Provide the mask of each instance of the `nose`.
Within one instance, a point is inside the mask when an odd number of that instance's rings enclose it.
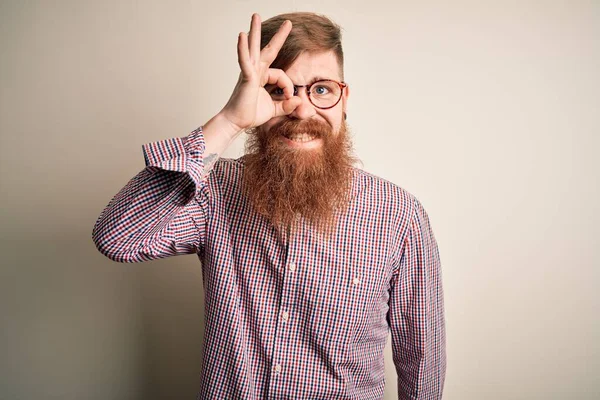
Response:
[[[296,90],[297,94],[296,95],[302,99],[302,103],[291,113],[287,116],[290,118],[295,119],[308,119],[312,117],[316,114],[316,110],[312,103],[311,103],[306,90],[305,87],[298,87]]]

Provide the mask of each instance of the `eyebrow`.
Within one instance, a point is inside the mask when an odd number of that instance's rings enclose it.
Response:
[[[311,82],[307,85],[306,86],[310,85],[318,81],[323,80],[328,80],[331,78],[326,78],[318,76],[316,76],[312,78],[313,79],[308,82]]]

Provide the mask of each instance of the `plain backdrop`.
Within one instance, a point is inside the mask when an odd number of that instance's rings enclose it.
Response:
[[[600,255],[600,161],[600,3],[596,1],[293,1],[53,1],[0,1],[0,15],[1,244],[0,255],[0,399],[192,399],[196,394],[202,354],[204,307],[200,263],[196,256],[182,256],[140,264],[116,264],[97,252],[90,236],[95,220],[109,201],[144,165],[141,144],[187,134],[223,108],[237,80],[236,42],[239,31],[248,31],[251,14],[258,11],[264,19],[286,11],[313,11],[326,14],[343,27],[347,81],[352,89],[347,117],[363,168],[405,188],[422,202],[430,216],[442,259],[446,309],[448,366],[444,399],[600,399]],[[386,353],[386,399],[396,399],[396,377],[389,346]],[[245,138],[241,137],[225,154],[229,157],[241,156]]]

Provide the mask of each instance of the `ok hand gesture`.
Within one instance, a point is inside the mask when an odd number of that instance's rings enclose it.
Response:
[[[261,20],[259,14],[252,14],[251,27],[249,35],[244,32],[239,34],[237,48],[238,60],[241,70],[238,81],[228,102],[220,113],[239,131],[261,125],[274,117],[291,114],[301,103],[301,99],[293,95],[293,83],[283,70],[269,67],[277,56],[292,28],[292,24],[288,19],[283,23],[267,45],[261,51]],[[283,90],[285,99],[281,101],[274,101],[264,87],[267,84],[275,85]]]

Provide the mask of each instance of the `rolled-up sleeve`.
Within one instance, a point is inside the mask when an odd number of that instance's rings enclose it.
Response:
[[[391,283],[388,320],[391,329],[393,358],[397,373],[398,399],[441,399],[445,379],[446,365],[444,305],[440,256],[437,243],[431,227],[428,215],[419,201],[414,197],[412,215],[402,246],[401,257]]]
[[[143,262],[178,255],[198,253],[203,246],[208,212],[208,193],[204,170],[203,157],[205,145],[201,126],[185,137],[177,137],[142,145],[146,167],[135,176],[115,195],[96,220],[92,232],[92,238],[98,250],[104,255],[114,261],[125,263]]]

